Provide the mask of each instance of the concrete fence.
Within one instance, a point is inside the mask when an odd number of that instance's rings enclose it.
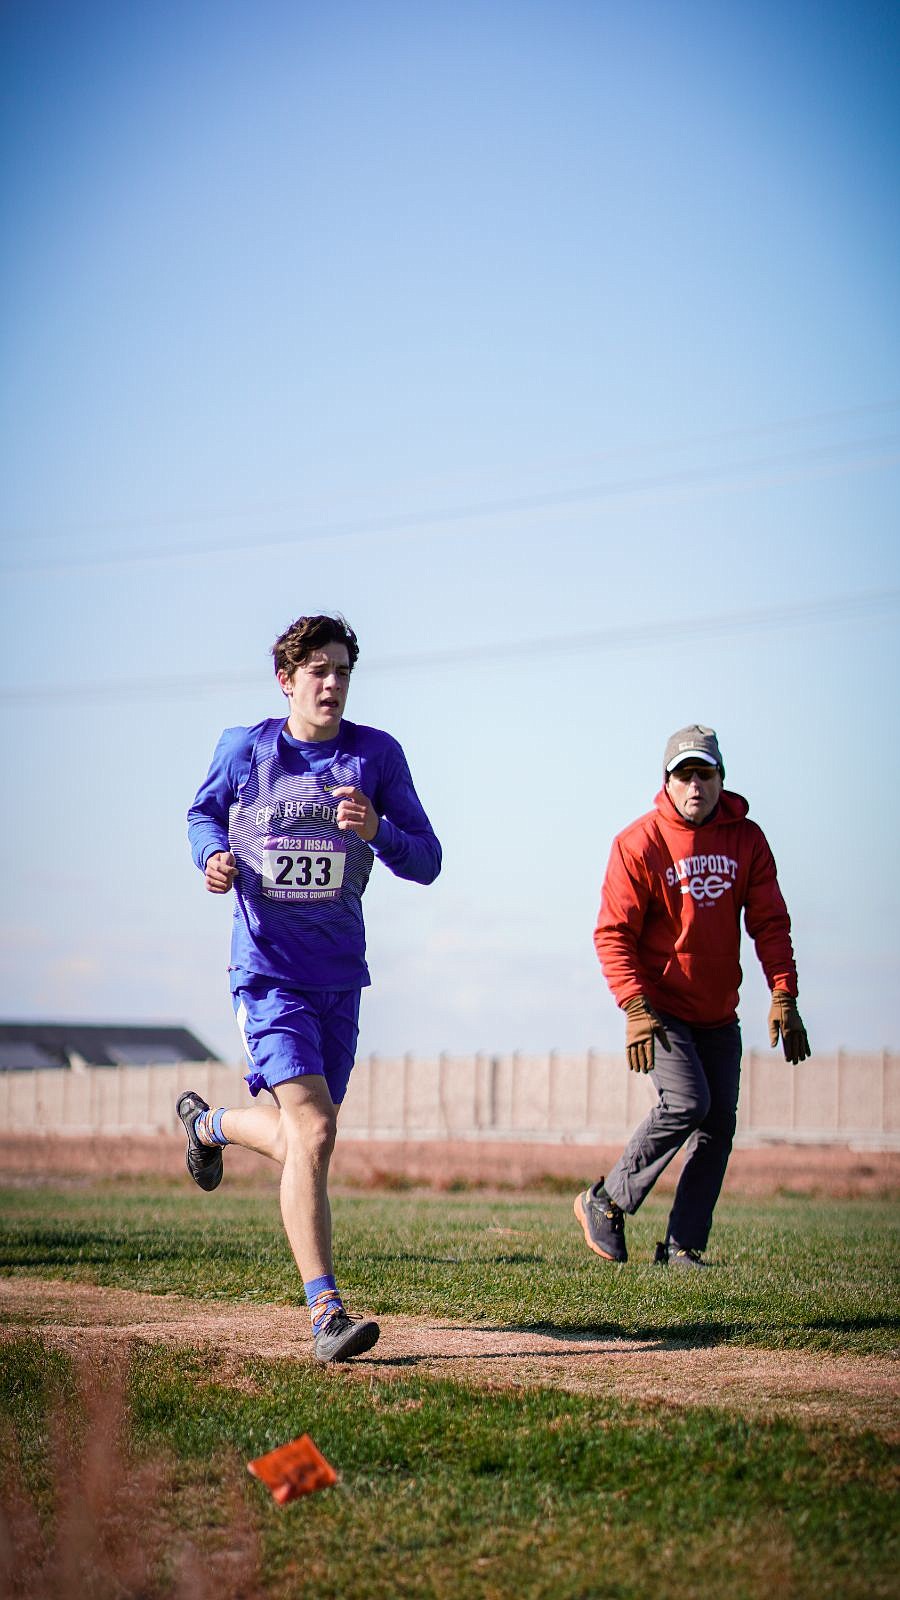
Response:
[[[556,1141],[577,1144],[607,1144],[622,1141],[653,1102],[654,1088],[644,1077],[627,1071],[621,1054],[584,1053],[440,1055],[432,1058],[366,1056],[357,1063],[341,1115],[341,1136],[355,1139]],[[792,1069],[777,1053],[749,1051],[744,1055],[737,1141],[745,1145],[772,1140],[850,1144],[873,1149],[900,1149],[900,1055],[890,1052],[820,1054]],[[49,1132],[75,1135],[180,1131],[173,1107],[181,1089],[193,1087],[212,1105],[250,1104],[240,1067],[207,1062],[172,1065],[0,1073],[0,1134]]]

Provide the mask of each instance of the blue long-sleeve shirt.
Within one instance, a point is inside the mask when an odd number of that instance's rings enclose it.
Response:
[[[244,727],[226,729],[220,738],[208,774],[188,812],[188,829],[193,859],[202,871],[212,853],[231,850],[237,861],[231,956],[232,975],[269,975],[300,988],[331,989],[363,987],[369,983],[361,900],[375,856],[400,877],[428,885],[441,871],[441,848],[415,790],[401,745],[386,732],[342,720],[336,739],[314,744],[302,744],[287,733],[283,717]],[[369,798],[380,819],[371,847],[355,834],[337,829],[333,788],[353,784]]]

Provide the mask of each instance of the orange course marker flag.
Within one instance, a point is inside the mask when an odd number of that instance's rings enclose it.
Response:
[[[317,1448],[309,1436],[305,1434],[246,1464],[249,1471],[267,1486],[276,1502],[283,1504],[302,1496],[336,1484],[339,1476]]]

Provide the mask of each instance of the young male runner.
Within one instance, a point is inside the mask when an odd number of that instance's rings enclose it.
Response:
[[[700,1268],[732,1145],[739,1090],[741,1038],[736,1009],[741,975],[739,960],[741,912],[770,987],[769,1034],[773,1049],[780,1036],[786,1060],[794,1065],[811,1053],[796,1001],[797,983],[788,912],[777,881],[775,861],[761,828],[747,818],[748,801],[723,787],[724,766],[716,734],[708,727],[693,724],[671,735],[664,753],[663,785],[652,810],[618,835],[612,845],[594,941],[607,983],[626,1016],[626,1051],[630,1070],[650,1072],[659,1098],[608,1175],[576,1198],[574,1208],[589,1248],[606,1261],[627,1261],[623,1214],[634,1214],[676,1152],[687,1142],[688,1155],[678,1183],[664,1241],[657,1248],[656,1260],[679,1267]]]
[[[380,1336],[377,1322],[348,1316],[335,1283],[327,1182],[337,1120],[355,1058],[361,988],[369,984],[361,900],[376,856],[400,877],[429,885],[441,870],[441,848],[414,789],[402,748],[389,734],[344,720],[343,713],[358,646],[354,632],[340,616],[299,617],[272,647],[277,680],[288,702],[288,715],[224,731],[188,816],[191,851],[211,893],[235,892],[230,971],[233,1004],[251,1069],[246,1078],[254,1098],[265,1088],[275,1103],[212,1111],[193,1090],[181,1095],[176,1108],[187,1132],[187,1170],[203,1190],[217,1188],[223,1172],[222,1147],[232,1143],[265,1154],[282,1165],[281,1212],[311,1312],[315,1355],[321,1362],[343,1361],[370,1348]]]

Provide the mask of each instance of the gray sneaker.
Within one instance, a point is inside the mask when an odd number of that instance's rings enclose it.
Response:
[[[368,1351],[377,1341],[380,1335],[379,1325],[372,1319],[354,1319],[342,1308],[333,1313],[314,1337],[314,1351],[316,1359],[321,1363],[341,1362]]]
[[[206,1191],[214,1190],[221,1181],[223,1174],[223,1159],[222,1148],[218,1146],[212,1147],[203,1145],[194,1133],[194,1123],[199,1113],[209,1109],[207,1104],[195,1091],[187,1091],[180,1096],[176,1105],[176,1111],[185,1128],[188,1141],[186,1156],[187,1170],[195,1182]]]
[[[705,1269],[709,1268],[709,1263],[704,1260],[700,1251],[679,1245],[674,1239],[657,1243],[654,1260],[656,1264],[670,1265],[682,1269]]]
[[[601,1178],[597,1183],[575,1198],[574,1213],[581,1226],[589,1248],[604,1259],[620,1263],[627,1262],[628,1257],[624,1232],[624,1214],[620,1208],[608,1195],[603,1186],[605,1179]]]

